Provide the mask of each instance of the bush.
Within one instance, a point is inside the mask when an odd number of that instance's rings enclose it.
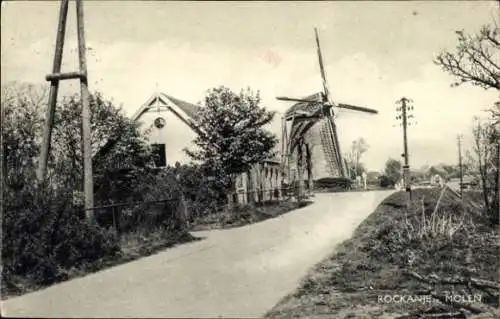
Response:
[[[346,190],[350,189],[352,184],[352,180],[348,178],[338,177],[329,177],[325,178],[319,179],[314,182],[315,186],[315,188],[326,188],[334,190]]]
[[[65,279],[65,272],[73,267],[78,268],[86,265],[104,257],[111,256],[119,252],[118,242],[113,232],[104,231],[97,226],[89,224],[74,212],[71,203],[71,198],[65,197],[52,190],[39,191],[34,197],[34,190],[18,192],[18,200],[12,200],[6,203],[3,218],[2,248],[3,270],[2,290],[15,286],[16,277],[21,277],[36,285],[45,285]]]
[[[380,187],[387,188],[389,188],[394,187],[395,183],[394,181],[387,176],[385,175],[383,175],[379,177],[379,181]]]
[[[120,230],[124,232],[132,232],[141,228],[146,231],[156,227],[166,226],[173,221],[178,223],[176,213],[183,208],[178,205],[186,205],[190,221],[200,217],[215,213],[226,203],[225,189],[219,180],[210,180],[204,167],[197,165],[176,165],[176,167],[169,166],[163,169],[143,170],[139,172],[130,171],[106,176],[106,178],[102,178],[100,186],[96,188],[96,194],[101,204],[124,203],[131,203],[115,210],[115,220],[120,219]],[[105,209],[97,214],[99,224],[105,227],[113,226],[113,210]],[[164,203],[136,204],[132,202],[151,202],[165,199],[172,199]]]

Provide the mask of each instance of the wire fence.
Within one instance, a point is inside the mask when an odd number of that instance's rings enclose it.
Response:
[[[119,235],[133,231],[149,231],[155,228],[162,227],[169,230],[176,226],[175,213],[177,209],[179,198],[168,198],[159,200],[127,203],[120,203],[97,206],[90,209],[94,212],[95,218],[99,226],[106,228],[114,228]]]
[[[311,192],[305,188],[301,197],[297,187],[285,186],[279,187],[250,190],[240,189],[227,194],[227,201],[223,204],[216,204],[211,207],[204,203],[200,203],[195,200],[185,198],[183,194],[175,197],[149,201],[106,204],[88,209],[94,212],[95,220],[100,227],[114,229],[119,236],[132,232],[148,232],[160,229],[167,232],[183,228],[189,228],[190,223],[195,223],[199,217],[211,214],[229,213],[232,207],[250,205],[277,205],[286,201],[298,201],[306,199]]]

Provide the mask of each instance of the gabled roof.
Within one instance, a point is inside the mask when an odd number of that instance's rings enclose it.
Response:
[[[134,121],[138,120],[143,114],[152,108],[156,107],[157,103],[161,107],[165,107],[174,106],[181,110],[188,118],[196,121],[198,119],[198,115],[201,109],[201,107],[197,105],[184,101],[163,93],[157,93],[148,99],[138,110],[132,117]]]
[[[163,93],[159,93],[168,99],[179,108],[187,115],[193,120],[197,120],[198,118],[201,107],[197,105],[187,102],[184,101]]]

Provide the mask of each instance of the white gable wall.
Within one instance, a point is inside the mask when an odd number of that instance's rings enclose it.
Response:
[[[184,148],[193,149],[194,145],[192,142],[196,136],[196,133],[185,123],[169,110],[165,110],[164,106],[160,112],[157,111],[156,107],[154,107],[142,115],[137,121],[141,124],[141,128],[144,129],[151,127],[151,132],[148,137],[151,144],[159,143],[160,144],[165,144],[167,165],[173,165],[178,161],[182,164],[186,164],[191,161],[188,155],[183,150]],[[162,129],[157,129],[153,124],[155,119],[160,116],[163,117],[166,123]],[[173,106],[177,112],[182,114],[182,111]]]

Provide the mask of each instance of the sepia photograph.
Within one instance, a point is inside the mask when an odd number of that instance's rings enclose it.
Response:
[[[1,69],[0,144],[1,284],[0,316],[4,318],[193,318],[486,319],[500,318],[500,1],[245,1],[13,0],[1,2]]]

